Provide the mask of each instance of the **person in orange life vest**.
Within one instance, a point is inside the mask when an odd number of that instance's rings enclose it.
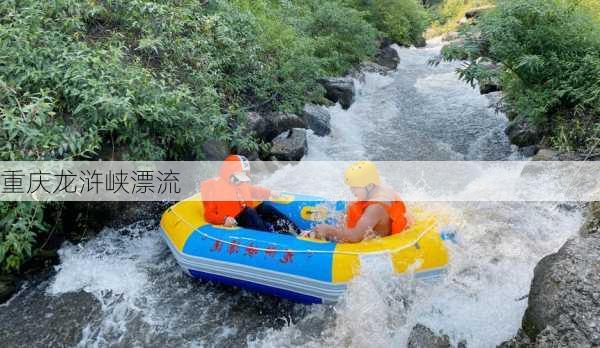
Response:
[[[349,205],[346,212],[346,220],[344,225],[340,227],[324,224],[317,225],[314,229],[313,236],[319,238],[340,242],[356,243],[371,237],[382,237],[402,232],[408,225],[405,205],[392,189],[381,185],[380,179],[375,163],[368,161],[361,161],[353,164],[345,171],[345,182],[351,189],[357,200]]]
[[[265,231],[275,230],[284,232],[288,231],[297,233],[297,229],[289,219],[272,207],[259,202],[272,197],[276,198],[278,194],[262,187],[251,185],[249,176],[250,170],[250,163],[244,156],[236,155],[230,155],[225,159],[220,168],[218,177],[201,182],[200,189],[204,206],[204,216],[207,222],[228,227],[238,226]]]

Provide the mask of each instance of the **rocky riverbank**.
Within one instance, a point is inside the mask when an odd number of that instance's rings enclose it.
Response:
[[[311,130],[316,136],[327,136],[331,130],[330,122],[331,116],[328,110],[322,105],[307,103],[300,114],[277,112],[266,113],[252,112],[248,114],[247,129],[258,139],[263,143],[267,144],[267,151],[258,152],[240,152],[251,160],[269,160],[298,161],[308,152],[307,130]],[[388,40],[382,40],[374,61],[368,61],[361,63],[359,67],[350,70],[342,77],[325,77],[317,80],[325,90],[324,101],[328,106],[338,102],[343,109],[349,109],[355,99],[356,90],[355,81],[364,81],[364,72],[374,72],[382,74],[387,74],[397,68],[400,61],[398,53],[393,47],[394,43]],[[225,157],[228,153],[237,152],[235,148],[230,150],[224,142],[212,141],[205,144],[203,150],[208,160],[219,160]]]
[[[542,259],[535,268],[534,277],[528,299],[528,306],[523,318],[521,331],[514,338],[498,346],[503,348],[532,347],[600,347],[600,202],[595,202],[589,205],[588,219],[577,236],[571,239],[557,252]]]

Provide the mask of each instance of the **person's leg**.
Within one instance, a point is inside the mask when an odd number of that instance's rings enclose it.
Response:
[[[264,204],[260,204],[256,209],[256,211],[261,218],[265,221],[272,224],[276,232],[281,232],[295,234],[300,234],[301,230],[285,215],[276,209],[269,205]]]
[[[256,209],[249,207],[245,207],[235,218],[237,222],[238,226],[246,228],[254,229],[264,231],[268,231],[268,228]]]

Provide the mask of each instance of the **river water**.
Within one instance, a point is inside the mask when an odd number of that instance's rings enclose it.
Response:
[[[6,305],[0,306],[0,334],[6,347],[32,342],[36,345],[123,346],[274,346],[389,346],[404,347],[413,325],[420,323],[449,335],[453,344],[465,339],[470,347],[493,347],[516,333],[527,301],[522,299],[528,292],[534,266],[540,258],[561,246],[582,224],[580,211],[549,203],[454,203],[422,203],[449,216],[459,228],[459,243],[449,245],[451,258],[448,275],[438,283],[425,285],[408,278],[390,279],[367,273],[352,282],[345,297],[338,304],[305,306],[220,285],[196,281],[183,274],[160,237],[155,222],[143,221],[119,230],[106,229],[96,238],[82,245],[66,245],[60,251],[61,261],[50,279],[27,286]],[[455,73],[458,63],[444,63],[437,67],[427,65],[428,59],[440,52],[441,43],[433,41],[424,49],[398,48],[402,62],[396,72],[386,76],[367,73],[363,82],[357,81],[358,91],[356,102],[346,111],[337,106],[332,107],[332,134],[326,137],[309,136],[308,160],[488,160],[521,159],[503,133],[507,119],[490,107],[491,100],[459,81]],[[287,166],[262,183],[277,187],[278,182],[308,175],[300,168]],[[502,189],[493,176],[482,181],[487,189]],[[310,180],[298,180],[298,192],[310,184]],[[332,180],[335,190],[346,189],[336,180]]]

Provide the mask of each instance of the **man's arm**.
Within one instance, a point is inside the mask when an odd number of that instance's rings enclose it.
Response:
[[[373,204],[366,208],[363,214],[354,228],[347,228],[345,225],[343,228],[339,228],[329,225],[319,225],[315,228],[317,234],[338,242],[345,242],[354,243],[362,241],[368,231],[374,228],[381,219],[385,216],[386,212],[382,206],[378,204]]]

